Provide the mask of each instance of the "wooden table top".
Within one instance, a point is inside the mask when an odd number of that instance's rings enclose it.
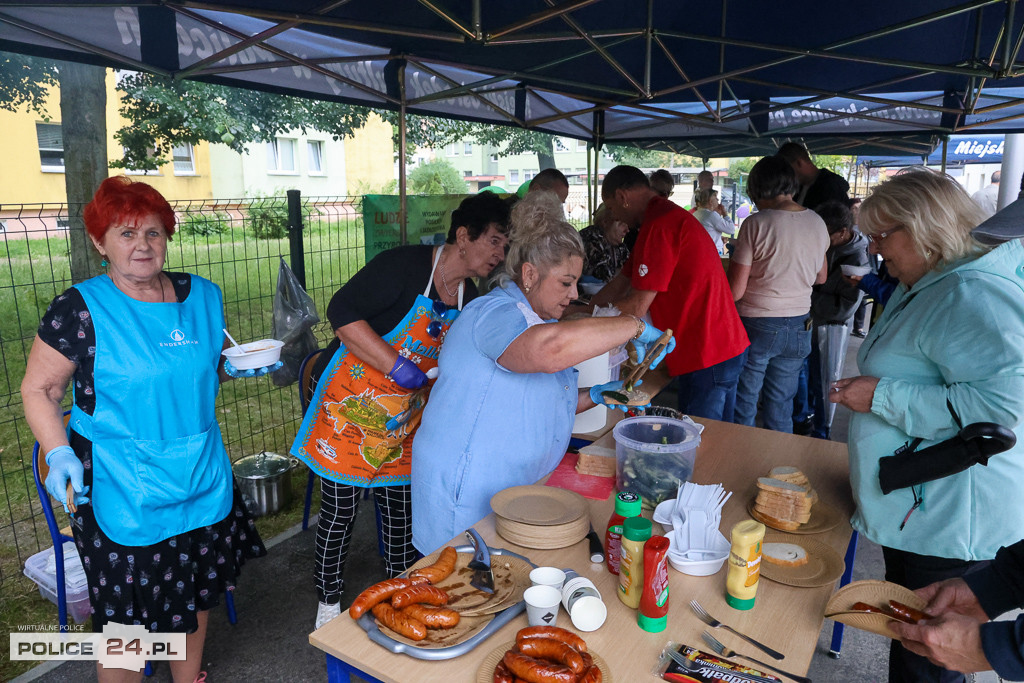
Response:
[[[739,611],[727,606],[724,598],[726,567],[710,577],[692,577],[670,569],[670,608],[667,630],[650,634],[636,626],[636,611],[626,607],[615,597],[618,577],[609,573],[604,565],[590,564],[587,540],[558,550],[535,550],[513,545],[496,534],[493,513],[474,526],[491,547],[508,549],[531,559],[535,564],[571,568],[594,581],[608,608],[608,619],[599,630],[580,634],[608,664],[616,683],[646,680],[668,640],[705,648],[699,634],[706,628],[687,606],[694,598],[717,619],[786,654],[779,667],[800,674],[808,670],[823,622],[823,608],[836,587],[796,588],[761,578],[753,610]],[[756,478],[778,465],[793,465],[803,469],[823,501],[841,511],[844,521],[831,531],[813,536],[843,556],[852,531],[847,521],[853,510],[846,445],[709,420],[696,420],[706,426],[698,451],[693,481],[704,484],[720,483],[734,494],[723,508],[721,529],[727,536],[734,523],[748,517],[747,505],[754,495]],[[456,683],[475,681],[483,659],[500,644],[514,640],[515,632],[527,625],[524,612],[469,653],[451,660],[431,662],[391,653],[369,640],[363,630],[344,613],[308,637],[312,645],[383,681],[404,683],[410,681]],[[613,498],[602,501],[589,501],[591,522],[602,537],[613,506]],[[760,659],[774,661],[724,629],[716,629],[715,636],[733,650]],[[568,614],[562,608],[556,624],[573,630]],[[614,448],[612,434],[607,434],[596,443]],[[463,544],[461,536],[452,543]]]

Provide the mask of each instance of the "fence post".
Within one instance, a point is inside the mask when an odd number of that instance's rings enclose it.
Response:
[[[303,227],[302,223],[301,196],[300,189],[287,190],[289,227],[290,255],[290,266],[302,287],[306,289],[304,250],[302,234]]]

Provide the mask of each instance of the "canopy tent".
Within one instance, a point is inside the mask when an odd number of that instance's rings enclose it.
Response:
[[[0,0],[0,49],[223,83],[231,85],[453,118],[525,127],[573,138],[667,149],[702,157],[770,153],[782,139],[801,138],[816,153],[884,152],[917,155],[930,152],[941,137],[963,131],[1010,132],[1024,127],[1024,66],[1017,58],[1024,36],[1024,17],[1015,13],[1015,0],[936,0],[925,4],[878,0],[844,3],[790,0],[782,13],[756,0],[719,0],[696,5],[668,0],[522,0],[513,3],[459,0],[229,0],[217,2],[150,0],[112,4],[107,0]]]
[[[968,164],[998,164],[1002,162],[1005,138],[1004,134],[991,134],[993,135],[950,136],[947,143],[945,163],[950,166]],[[871,167],[887,167],[919,165],[937,166],[943,164],[943,152],[940,148],[927,155],[911,156],[858,156],[858,163]]]

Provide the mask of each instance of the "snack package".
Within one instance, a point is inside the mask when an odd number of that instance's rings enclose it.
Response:
[[[713,682],[740,683],[774,683],[782,680],[753,668],[724,660],[689,646],[669,641],[660,656],[657,664],[652,673],[663,680],[675,683],[709,683]],[[668,650],[673,650],[692,664],[684,665],[672,659]]]

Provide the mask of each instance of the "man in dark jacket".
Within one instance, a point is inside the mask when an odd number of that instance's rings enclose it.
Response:
[[[811,160],[807,149],[799,143],[790,142],[785,144],[778,150],[777,155],[783,158],[792,166],[801,185],[800,191],[793,199],[801,205],[814,210],[824,202],[833,200],[847,202],[848,198],[849,183],[840,176],[826,169],[819,169]]]

